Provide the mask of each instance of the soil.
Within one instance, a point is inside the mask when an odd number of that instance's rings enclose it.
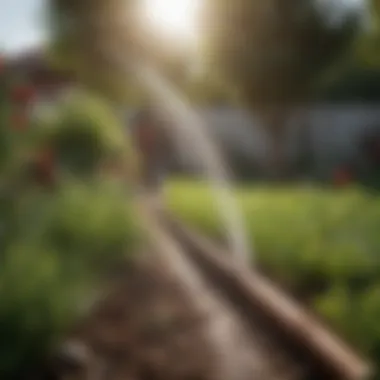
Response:
[[[121,272],[121,276],[115,280],[108,293],[72,331],[65,341],[69,355],[61,356],[59,379],[82,380],[238,380],[250,380],[256,378],[263,378],[267,380],[288,379],[303,379],[303,371],[298,364],[288,360],[287,353],[279,351],[274,342],[268,341],[258,326],[250,330],[229,303],[225,303],[218,291],[200,277],[196,280],[198,292],[194,299],[194,290],[184,287],[185,281],[162,265],[154,256],[148,255],[133,267]]]
[[[299,380],[304,378],[304,369],[287,350],[281,347],[263,331],[261,324],[248,323],[229,300],[221,293],[219,285],[203,274],[181,252],[181,247],[171,242],[162,234],[157,234],[163,248],[160,252],[136,255],[140,259],[134,266],[123,270],[116,276],[107,293],[75,327],[65,341],[67,354],[60,356],[60,379],[91,380],[240,380],[262,379],[273,380],[282,379]]]
[[[61,369],[61,373],[76,379],[92,378],[112,380],[121,379],[126,380],[130,379],[169,380],[173,379],[192,380],[210,379],[213,365],[216,361],[215,353],[204,334],[204,318],[193,308],[180,284],[157,262],[150,257],[146,257],[132,268],[127,269],[120,278],[114,281],[108,294],[94,308],[92,312],[77,325],[68,338],[67,342],[77,342],[77,346],[85,347],[87,351],[80,360],[80,354],[75,355],[80,365],[67,365]]]

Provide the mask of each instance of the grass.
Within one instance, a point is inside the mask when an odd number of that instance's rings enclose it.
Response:
[[[255,250],[257,263],[275,278],[288,286],[297,294],[306,295],[314,309],[363,352],[372,356],[376,361],[380,361],[380,263],[380,197],[354,188],[343,190],[328,190],[312,188],[291,187],[275,188],[263,186],[251,187],[247,186],[236,189],[235,193],[245,221],[249,243]],[[215,204],[215,197],[204,183],[178,180],[170,183],[166,189],[167,201],[171,209],[184,220],[215,239],[220,239],[224,232],[220,217]]]

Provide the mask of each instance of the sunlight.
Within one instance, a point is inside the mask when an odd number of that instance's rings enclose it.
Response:
[[[147,16],[152,24],[152,27],[156,28],[158,32],[163,33],[172,39],[174,37],[183,40],[190,40],[194,38],[196,33],[195,31],[196,15],[197,9],[199,4],[199,0],[145,0],[145,7]]]

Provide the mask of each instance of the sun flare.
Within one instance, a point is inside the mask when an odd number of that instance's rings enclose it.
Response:
[[[145,0],[145,7],[147,16],[152,27],[156,28],[158,32],[163,33],[171,37],[175,37],[181,39],[193,39],[196,33],[196,16],[199,0]]]

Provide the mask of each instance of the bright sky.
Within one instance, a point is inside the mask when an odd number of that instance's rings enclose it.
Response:
[[[15,52],[40,43],[45,34],[43,29],[42,10],[46,0],[0,0],[0,51]]]
[[[143,11],[146,15],[152,28],[155,28],[157,32],[165,35],[169,38],[174,37],[187,40],[194,38],[196,33],[196,25],[195,23],[200,2],[200,0],[142,0],[143,7]]]
[[[15,52],[37,44],[41,42],[45,36],[42,19],[42,10],[47,0],[0,0],[0,51]],[[171,0],[172,7],[169,7],[171,14],[165,16],[161,15],[154,17],[154,22],[164,22],[171,29],[183,29],[183,14],[186,14],[187,7],[177,5],[184,0]],[[329,2],[334,1],[337,5],[355,7],[362,3],[363,0],[318,0],[324,2]],[[151,0],[155,5],[154,9],[160,9],[165,12],[168,8],[164,3],[171,2],[167,0]],[[173,12],[176,8],[181,15],[178,18]],[[175,8],[173,10],[173,4],[177,4]],[[188,0],[184,3],[190,4]]]

